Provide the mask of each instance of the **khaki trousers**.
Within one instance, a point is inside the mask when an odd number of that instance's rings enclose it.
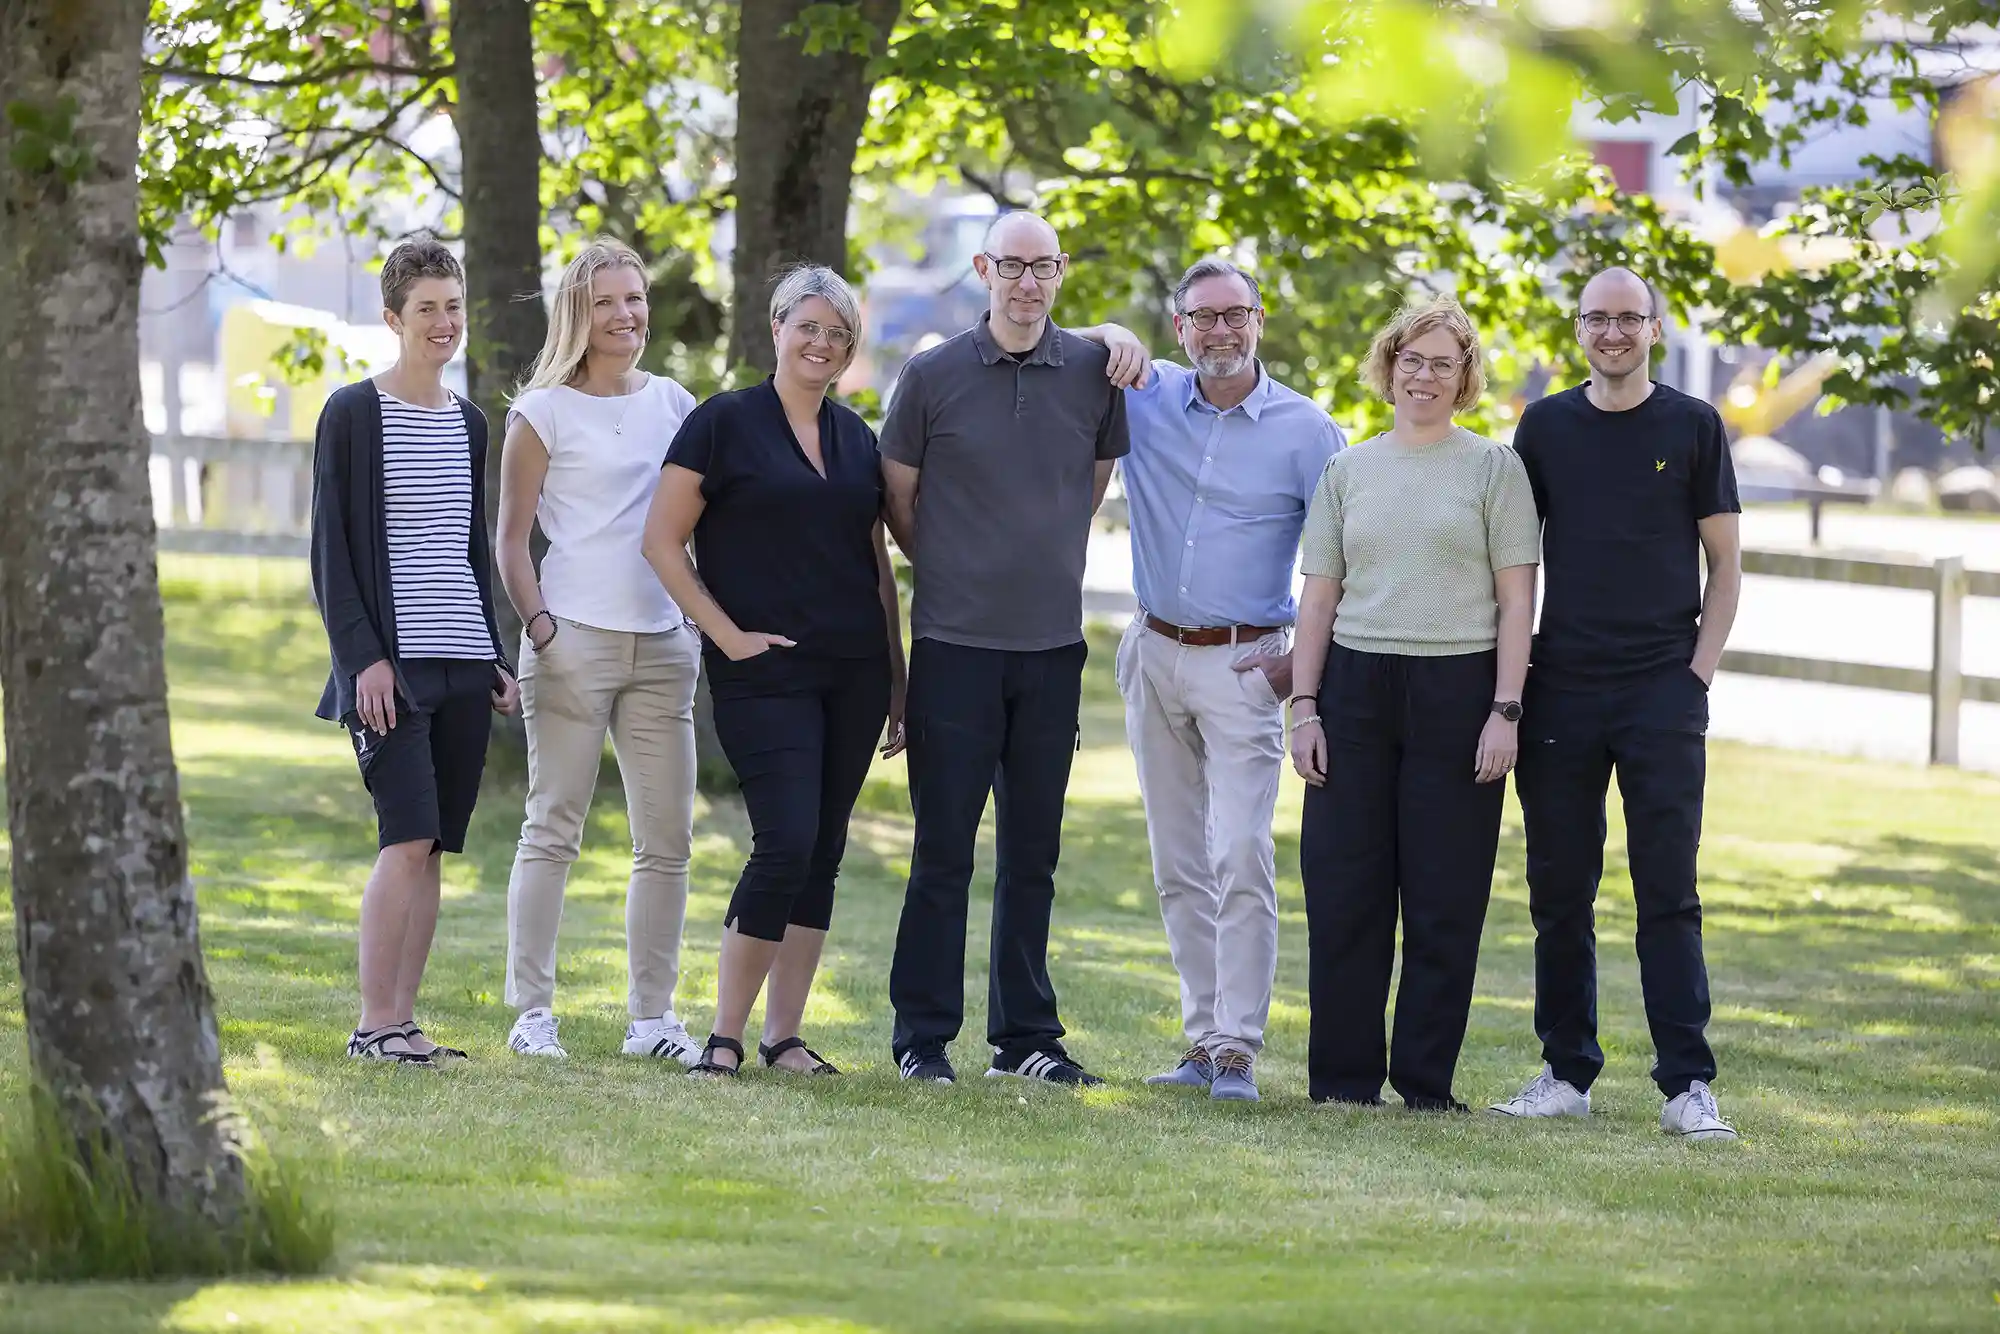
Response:
[[[655,634],[607,631],[565,620],[544,652],[522,638],[519,679],[528,744],[529,788],[525,820],[509,885],[506,1002],[520,1009],[553,1006],[557,942],[567,874],[576,857],[594,791],[606,736],[610,736],[625,790],[634,855],[626,905],[629,981],[628,1010],[636,1018],[658,1017],[673,1009],[687,890],[695,777],[693,701],[700,664],[699,636],[689,627]]]
[[[1183,646],[1134,620],[1121,639],[1114,670],[1125,703],[1128,738],[1136,759],[1157,889],[1172,958],[1180,978],[1185,1039],[1213,1055],[1232,1050],[1254,1056],[1261,1051],[1275,977],[1278,923],[1272,821],[1285,751],[1281,703],[1261,671],[1236,672],[1233,664],[1256,651],[1284,652],[1283,633],[1255,643],[1201,647]]]

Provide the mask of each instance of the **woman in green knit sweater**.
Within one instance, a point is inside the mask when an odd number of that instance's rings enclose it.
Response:
[[[1300,566],[1306,576],[1296,634],[1291,748],[1295,766],[1308,785],[1302,816],[1301,863],[1310,935],[1310,1094],[1317,1101],[1380,1104],[1385,1077],[1411,1110],[1463,1111],[1451,1083],[1466,1026],[1497,846],[1506,776],[1513,766],[1532,622],[1540,527],[1525,469],[1511,449],[1454,424],[1453,414],[1476,402],[1484,386],[1478,337],[1457,303],[1440,300],[1406,310],[1375,338],[1366,363],[1367,380],[1395,409],[1394,428],[1339,454],[1328,465],[1309,511]],[[1383,1029],[1399,910],[1403,920],[1404,960],[1391,1044]]]

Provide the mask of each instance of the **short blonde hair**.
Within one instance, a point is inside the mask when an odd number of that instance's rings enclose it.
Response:
[[[1396,359],[1411,342],[1434,330],[1443,330],[1456,340],[1466,363],[1460,373],[1460,382],[1453,404],[1453,411],[1465,410],[1476,403],[1486,389],[1480,338],[1462,307],[1449,297],[1438,297],[1428,302],[1406,306],[1375,336],[1363,365],[1363,379],[1367,386],[1385,400],[1393,403],[1393,378]]]
[[[773,292],[769,306],[770,319],[774,325],[784,325],[800,305],[814,296],[826,301],[851,332],[854,340],[848,351],[848,365],[861,346],[863,325],[860,301],[852,286],[834,270],[827,266],[803,263],[794,265],[783,272]]]

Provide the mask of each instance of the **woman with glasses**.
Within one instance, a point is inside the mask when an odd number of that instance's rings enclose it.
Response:
[[[1307,518],[1301,567],[1306,576],[1297,625],[1291,747],[1295,768],[1306,781],[1300,856],[1310,935],[1309,1092],[1315,1101],[1379,1105],[1385,1077],[1412,1111],[1464,1111],[1451,1086],[1468,1018],[1479,944],[1497,850],[1505,777],[1515,762],[1539,551],[1538,522],[1525,469],[1512,450],[1454,424],[1453,414],[1476,403],[1484,387],[1477,336],[1457,303],[1443,299],[1403,311],[1375,338],[1364,367],[1368,384],[1394,406],[1393,429],[1338,454],[1326,468]],[[1400,910],[1405,952],[1391,1045],[1382,1031]]]
[[[799,1035],[828,926],[851,813],[887,723],[884,757],[900,752],[904,668],[898,598],[881,519],[882,488],[874,434],[855,412],[828,401],[827,392],[851,362],[861,331],[859,304],[850,286],[829,268],[802,265],[780,280],[769,306],[778,369],[759,386],[709,398],[687,418],[669,451],[646,527],[645,554],[665,588],[703,631],[717,734],[739,781],[752,827],[752,850],[726,911],[718,972],[717,1018],[693,1074],[735,1077],[745,1059],[742,1038],[751,1008],[768,981],[761,1055],[765,1065],[806,1074],[837,1074]]]

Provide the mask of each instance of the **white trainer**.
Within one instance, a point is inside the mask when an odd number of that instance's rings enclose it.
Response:
[[[536,1007],[522,1012],[515,1022],[508,1040],[508,1047],[518,1054],[559,1059],[566,1058],[568,1052],[559,1044],[557,1035],[558,1023],[550,1008]]]
[[[629,1024],[622,1051],[628,1055],[677,1060],[682,1066],[691,1067],[701,1060],[701,1048],[674,1014],[670,1012],[656,1020],[636,1020]]]
[[[1573,1117],[1582,1118],[1590,1114],[1589,1094],[1556,1077],[1551,1066],[1545,1064],[1539,1074],[1527,1083],[1512,1099],[1491,1105],[1488,1111],[1505,1116],[1529,1118]]]
[[[1738,1132],[1721,1118],[1716,1100],[1708,1084],[1698,1080],[1693,1082],[1688,1091],[1668,1101],[1662,1110],[1661,1125],[1663,1132],[1690,1141],[1733,1140],[1738,1138]]]

